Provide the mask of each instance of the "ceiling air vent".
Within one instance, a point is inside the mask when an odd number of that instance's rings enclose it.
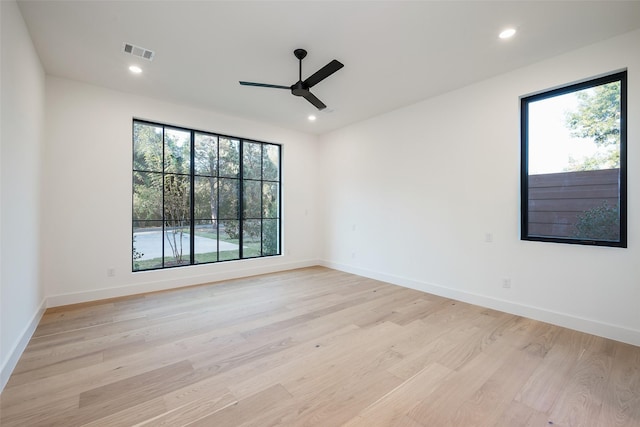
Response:
[[[123,52],[138,57],[151,61],[155,54],[153,51],[128,43],[123,43]]]

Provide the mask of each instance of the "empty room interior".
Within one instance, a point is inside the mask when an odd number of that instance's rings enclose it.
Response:
[[[560,426],[640,427],[640,1],[75,1],[1,0],[0,426]]]

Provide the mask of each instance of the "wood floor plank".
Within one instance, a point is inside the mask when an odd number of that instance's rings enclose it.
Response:
[[[526,380],[541,363],[542,358],[520,350],[515,350],[505,362],[494,374],[490,376],[484,384],[459,407],[453,420],[455,425],[474,426],[484,426],[489,427],[494,426],[497,421],[512,403],[515,396]]]
[[[77,406],[69,407],[65,409],[56,408],[56,418],[43,424],[49,426],[78,426],[98,421],[103,418],[110,418],[113,414],[127,410],[137,405],[141,405],[163,395],[166,391],[180,386],[192,370],[191,366],[187,363],[178,362],[174,364],[104,386],[80,394]]]
[[[0,426],[5,427],[44,426],[50,425],[58,422],[60,415],[68,411],[70,412],[77,411],[79,407],[79,396],[77,395],[65,398],[57,398],[54,396],[49,396],[46,403],[39,406],[35,406],[28,404],[22,406],[18,405],[9,406],[4,403],[5,390],[0,401],[1,408],[0,411]]]
[[[386,391],[395,387],[401,382],[398,378],[384,371],[379,371],[356,382],[345,381],[340,383],[333,383],[314,391],[310,389],[300,390],[288,401],[276,406],[244,423],[238,426],[241,427],[270,425],[268,426],[339,426],[351,419],[360,411],[365,408],[369,401],[377,399],[383,395]]]
[[[493,427],[519,426],[526,427],[540,427],[544,426],[551,427],[558,427],[550,422],[549,417],[544,413],[537,411],[518,401],[512,401],[508,407],[503,413],[499,415]]]
[[[102,427],[106,426],[113,427],[127,427],[152,420],[168,411],[168,410],[162,397],[151,399],[125,409],[113,412],[106,416],[101,417],[96,420],[83,424],[82,427]]]
[[[538,368],[528,380],[516,397],[516,400],[521,402],[538,411],[548,413],[553,407],[559,396],[567,385],[572,381],[570,373],[574,366],[585,350],[587,343],[582,340],[584,334],[567,330],[561,330],[556,337],[554,344],[546,355]]]
[[[250,420],[259,416],[271,408],[275,406],[281,405],[291,399],[291,396],[281,384],[276,384],[256,394],[241,400],[236,403],[214,411],[210,414],[190,423],[185,426],[194,427],[231,426],[238,426]]]
[[[136,400],[152,398],[163,395],[165,393],[160,386],[176,388],[173,383],[179,378],[193,371],[193,368],[188,361],[184,360],[176,363],[152,370],[83,392],[80,395],[79,407],[83,408],[90,405],[96,406],[105,401],[121,401],[131,406],[137,404]]]
[[[478,394],[482,386],[500,369],[509,361],[513,359],[518,350],[507,348],[491,348],[492,351],[485,350],[479,353],[463,365],[455,373],[445,377],[439,387],[432,393],[435,398],[424,400],[413,408],[407,415],[413,419],[425,425],[432,426],[458,426],[457,418],[465,418],[461,409],[464,403]],[[441,410],[446,407],[446,411]]]
[[[628,427],[640,425],[640,354],[634,346],[618,343],[613,359],[613,370],[607,380],[606,389],[603,393],[603,405],[598,420],[598,425],[604,425],[614,427]]]
[[[211,426],[428,427],[435,426],[550,427],[640,427],[640,348],[587,334],[325,268],[314,267],[63,307],[47,310],[0,397],[0,426]]]
[[[427,427],[422,424],[414,420],[403,414],[399,414],[389,419],[378,419],[367,417],[358,417],[344,425],[344,427],[350,426],[351,427],[387,427],[391,426],[396,427]]]
[[[62,361],[44,365],[40,367],[16,373],[11,377],[11,382],[6,386],[12,387],[32,382],[51,376],[66,373],[84,367],[92,366],[104,361],[104,354],[101,350],[93,353],[83,354],[76,357],[65,357]]]
[[[420,403],[429,397],[440,385],[443,380],[454,371],[437,363],[432,363],[388,393],[378,400],[374,402],[362,411],[359,415],[362,419],[367,421],[372,426],[389,426],[403,423],[407,424],[407,413]]]
[[[560,394],[549,414],[552,421],[560,425],[592,427],[598,425],[598,420],[605,396],[603,394],[606,379],[611,375],[612,365],[612,358],[602,353],[594,353],[590,351],[585,351],[578,360],[569,373],[571,380]]]
[[[318,355],[318,348],[334,348],[343,342],[358,334],[360,329],[353,324],[345,327],[331,331],[312,340],[278,353],[263,357],[260,362],[256,364],[240,366],[228,372],[223,378],[235,378],[234,382],[229,386],[236,396],[243,397],[254,394],[264,388],[266,384],[271,384],[294,378],[301,373],[304,373],[307,367],[314,366],[323,357]]]
[[[206,395],[176,408],[167,411],[137,424],[136,427],[140,427],[145,426],[149,427],[172,426],[183,425],[200,420],[209,416],[239,402],[233,394],[227,390],[220,393]]]

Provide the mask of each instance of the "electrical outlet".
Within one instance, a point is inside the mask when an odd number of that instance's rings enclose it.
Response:
[[[115,268],[111,267],[107,269],[107,276],[110,277],[114,277],[115,275]]]
[[[502,283],[502,287],[506,289],[510,289],[511,287],[511,279],[509,278],[504,278]]]

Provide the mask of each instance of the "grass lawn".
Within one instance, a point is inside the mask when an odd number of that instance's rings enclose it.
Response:
[[[220,261],[235,260],[239,259],[239,253],[236,249],[231,251],[220,251],[218,260],[218,253],[214,252],[196,254],[195,257],[196,264],[212,263]],[[158,258],[143,260],[138,260],[134,261],[134,271],[137,271],[162,268],[162,258]],[[252,244],[251,244],[243,249],[243,258],[249,258],[261,256],[259,242],[256,247]],[[181,265],[189,265],[189,256],[185,255],[185,261]],[[237,244],[237,240],[228,242]]]
[[[219,251],[219,257],[217,252],[200,253],[196,253],[195,258],[196,264],[212,263],[222,261],[235,260],[240,259],[238,250]],[[261,256],[261,246],[259,240],[251,240],[245,239],[243,250],[243,258],[251,258]],[[134,261],[134,271],[138,271],[162,268],[162,257],[150,259]],[[195,235],[201,237],[218,240],[218,233],[214,231],[208,231],[201,229],[196,229]],[[185,255],[182,263],[178,264],[172,261],[172,257],[167,257],[166,263],[166,267],[181,265],[189,265],[189,255]],[[233,239],[223,233],[221,241],[234,244],[239,246],[239,239]],[[188,233],[189,229],[184,228],[183,232]]]

